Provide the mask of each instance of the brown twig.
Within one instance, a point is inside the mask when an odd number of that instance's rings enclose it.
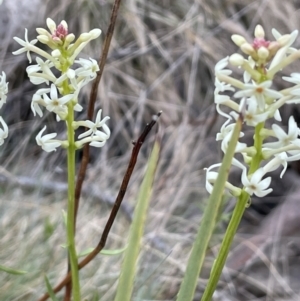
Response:
[[[121,0],[115,0],[112,10],[109,27],[108,26],[107,32],[104,43],[102,54],[98,64],[100,69],[95,79],[91,90],[89,104],[88,106],[87,119],[92,121],[93,117],[95,104],[98,91],[98,88],[103,72],[105,66],[110,45],[113,34],[116,21],[118,10],[120,6]],[[76,220],[78,209],[81,192],[82,186],[86,173],[87,166],[89,161],[89,146],[90,145],[86,144],[83,149],[83,155],[78,175],[76,184],[75,193],[75,223],[76,225]]]
[[[134,145],[129,163],[114,205],[112,209],[109,217],[103,231],[102,235],[98,244],[95,249],[80,262],[78,266],[80,269],[87,265],[91,260],[95,258],[98,253],[103,249],[106,243],[107,238],[115,219],[123,199],[128,186],[129,181],[133,172],[137,159],[140,149],[146,138],[149,133],[155,124],[158,118],[162,114],[161,110],[157,115],[154,115],[151,122],[147,124],[144,130],[136,142],[133,142],[133,146]],[[71,278],[71,273],[69,272],[61,282],[53,289],[56,294],[59,291],[70,282]],[[50,294],[46,293],[37,301],[44,301],[48,299],[49,295]]]
[[[87,114],[87,119],[92,121],[94,113],[94,109],[100,81],[102,77],[103,71],[105,66],[110,45],[113,34],[117,16],[118,10],[120,6],[121,0],[115,0],[112,10],[109,26],[105,37],[102,55],[99,60],[99,66],[100,70],[97,74],[96,79],[94,80],[90,95]],[[86,174],[87,167],[89,162],[89,146],[90,145],[86,144],[83,149],[83,154],[81,163],[76,183],[75,192],[75,200],[74,223],[74,231],[76,234],[76,222],[79,204],[83,182],[85,178]],[[70,301],[71,297],[71,282],[66,287],[64,301]],[[70,263],[68,259],[68,274],[70,270]]]

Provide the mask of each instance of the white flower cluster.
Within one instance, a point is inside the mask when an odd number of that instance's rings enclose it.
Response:
[[[291,47],[298,35],[298,31],[294,30],[291,34],[281,35],[276,29],[271,30],[276,41],[266,41],[263,28],[259,25],[255,28],[255,37],[252,43],[247,42],[243,36],[233,35],[232,40],[248,58],[236,53],[219,61],[215,67],[215,90],[214,94],[217,112],[227,118],[216,138],[222,141],[221,147],[223,152],[226,152],[235,124],[240,112],[243,112],[246,125],[254,128],[254,146],[249,146],[245,143],[238,142],[235,152],[241,154],[242,162],[234,158],[232,164],[242,170],[241,180],[243,189],[234,186],[226,181],[226,187],[233,196],[239,196],[244,189],[250,196],[254,194],[259,197],[263,197],[272,191],[270,187],[271,177],[263,178],[267,174],[283,165],[283,169],[280,176],[282,177],[286,170],[288,162],[300,159],[300,130],[292,115],[289,119],[287,133],[278,124],[274,124],[269,128],[265,128],[265,121],[273,118],[278,122],[282,121],[279,110],[284,104],[300,104],[300,73],[292,73],[290,77],[283,77],[283,80],[293,83],[293,87],[280,91],[272,89],[273,77],[286,66],[300,58],[300,51]],[[206,169],[206,190],[211,193],[218,174],[214,169],[219,168],[221,164],[215,164]],[[231,77],[232,71],[227,68],[228,64],[244,69],[243,81]],[[264,143],[264,140],[270,137],[276,141]],[[229,108],[229,114],[223,110],[224,106]],[[240,137],[245,136],[242,131]],[[228,96],[233,93],[233,97]]]
[[[33,114],[42,117],[43,113],[42,107],[51,112],[55,113],[57,121],[66,120],[72,111],[80,111],[84,108],[78,103],[78,95],[83,86],[84,86],[95,78],[99,69],[97,62],[93,59],[76,59],[78,55],[82,50],[90,41],[99,37],[101,33],[101,29],[94,29],[87,33],[81,34],[75,42],[75,34],[69,34],[67,22],[63,21],[57,26],[53,20],[48,17],[47,22],[48,29],[36,28],[38,35],[36,40],[28,41],[28,32],[25,28],[25,41],[15,36],[14,39],[23,47],[12,53],[16,55],[26,52],[29,62],[32,63],[31,52],[35,53],[41,57],[36,57],[36,64],[28,66],[26,70],[30,80],[34,85],[47,84],[50,88],[42,88],[36,91],[32,98],[31,107]],[[83,136],[81,134],[78,138],[86,137],[76,142],[76,148],[81,148],[85,142],[93,146],[100,147],[104,145],[106,141],[110,136],[110,131],[108,127],[105,123],[110,117],[106,117],[100,122],[101,114],[101,109],[97,115],[96,122],[86,121],[73,122],[74,129],[77,129],[80,125],[89,129]],[[47,152],[55,151],[58,146],[68,146],[65,141],[54,140],[56,133],[54,133],[43,136],[42,135],[46,128],[45,126],[39,133],[36,138],[38,144]],[[52,50],[50,54],[35,45],[38,41],[48,46]],[[52,72],[53,67],[60,72],[60,76],[54,75],[58,72]],[[79,68],[73,69],[73,64],[77,64]],[[94,129],[102,127],[103,132]],[[92,134],[87,138],[87,133]]]

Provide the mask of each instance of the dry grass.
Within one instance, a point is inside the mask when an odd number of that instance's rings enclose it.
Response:
[[[162,1],[124,0],[120,13],[107,64],[100,87],[97,106],[102,107],[105,115],[109,115],[112,137],[102,150],[93,150],[86,185],[94,185],[90,193],[82,199],[78,223],[77,242],[80,250],[96,245],[111,205],[107,201],[114,200],[131,151],[131,140],[136,138],[153,113],[163,110],[159,126],[163,139],[161,156],[146,231],[134,296],[135,300],[174,300],[185,269],[187,259],[207,195],[204,188],[204,175],[203,168],[219,160],[220,154],[214,141],[214,135],[223,120],[216,120],[213,103],[213,72],[215,63],[220,59],[234,52],[236,48],[230,40],[231,34],[238,33],[250,38],[257,23],[262,23],[269,37],[273,26],[285,34],[300,26],[300,21],[297,1],[246,1],[166,0]],[[63,133],[64,123],[57,124],[52,115],[34,119],[30,109],[31,97],[36,88],[28,80],[24,71],[27,64],[25,56],[14,57],[10,52],[18,47],[12,40],[13,36],[24,37],[24,27],[28,28],[30,40],[34,38],[34,27],[45,27],[45,18],[50,17],[58,22],[64,18],[76,34],[99,26],[106,33],[112,1],[58,1],[28,1],[4,0],[0,13],[2,23],[0,33],[2,37],[0,59],[1,67],[8,75],[10,90],[8,102],[1,112],[10,127],[10,138],[1,149],[1,166],[11,172],[9,178],[2,172],[3,181],[0,204],[0,263],[29,271],[26,276],[12,276],[0,273],[0,299],[4,301],[35,300],[44,291],[43,274],[46,273],[53,284],[66,273],[66,252],[61,246],[65,241],[61,210],[66,208],[64,192],[46,189],[42,182],[65,182],[65,154],[62,149],[53,154],[43,153],[35,144],[35,135],[45,121],[49,129]],[[81,272],[84,296],[89,300],[112,300],[118,277],[121,256],[100,256]],[[120,212],[109,239],[107,249],[121,248],[125,245],[132,211],[152,143],[151,137],[143,148],[132,180],[124,201],[124,210]],[[219,290],[220,300],[293,300],[294,288],[285,294],[272,296],[269,290],[255,290],[255,284],[247,288],[250,278],[246,275],[238,280],[245,285],[239,290],[235,288],[235,282],[228,280],[231,287]],[[103,38],[94,42],[84,50],[84,56],[98,58]],[[15,177],[25,177],[37,184],[30,187],[16,184]],[[201,279],[196,296],[200,296],[206,281]],[[89,92],[87,87],[82,96],[82,102],[85,107]],[[211,264],[213,257],[209,257],[207,267]],[[299,70],[299,63],[291,69]],[[285,270],[287,278],[293,274]],[[52,236],[47,232],[53,227]],[[77,118],[85,119],[83,114]]]

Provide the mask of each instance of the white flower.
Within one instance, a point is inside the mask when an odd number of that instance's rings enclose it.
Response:
[[[216,86],[215,91],[216,93],[228,91],[235,91],[235,89],[230,85],[232,84],[227,84],[223,82],[221,82],[216,76],[215,81],[215,88]]]
[[[95,123],[89,120],[76,122],[74,124],[76,130],[79,126],[83,126],[88,128],[90,129],[77,137],[80,139],[81,139],[88,136],[92,136],[97,135],[100,137],[102,136],[100,135],[106,135],[101,137],[108,139],[110,135],[110,131],[105,122],[111,118],[108,116],[104,117],[101,121],[101,116],[102,110],[100,109],[97,114],[96,118]],[[105,132],[105,134],[99,131],[98,128],[99,128],[102,127]]]
[[[99,131],[97,131],[95,135],[91,137],[92,141],[90,144],[91,146],[98,147],[103,147],[110,136],[110,131],[107,125],[103,125],[103,127],[104,133]]]
[[[219,133],[217,133],[216,137],[216,141],[223,140],[226,136],[232,132],[235,124],[230,124],[228,123],[232,120],[229,119],[227,120],[226,120],[224,124],[222,126]],[[241,133],[240,136],[241,138]]]
[[[75,63],[77,63],[83,66],[75,70],[77,76],[79,77],[83,77],[89,80],[93,80],[96,76],[98,71],[100,70],[97,61],[91,58],[88,59],[90,60],[80,58],[79,60],[75,60]]]
[[[43,115],[43,113],[40,107],[40,105],[44,106],[45,108],[46,104],[43,98],[42,97],[45,93],[49,93],[50,92],[50,88],[45,88],[37,90],[35,94],[33,95],[31,103],[31,109],[35,117],[37,113],[41,118]]]
[[[6,104],[7,95],[6,95],[8,92],[8,83],[6,81],[6,75],[3,71],[2,73],[2,76],[0,76],[0,108],[2,107],[5,102]]]
[[[283,167],[283,169],[280,175],[281,179],[284,174],[287,168],[287,162],[288,158],[286,153],[284,152],[278,154],[263,167],[264,173],[267,173],[276,170],[281,164]]]
[[[221,147],[222,151],[225,153],[226,153],[228,146],[228,144],[231,140],[232,135],[235,125],[235,123],[231,124],[227,124],[232,120],[228,119],[223,125],[220,130],[220,134],[219,132],[216,137],[216,141],[222,140]],[[235,152],[241,152],[247,148],[247,147],[246,143],[242,143],[238,141],[236,147]],[[244,135],[243,131],[242,133],[241,131],[239,137],[243,137]]]
[[[38,85],[44,83],[49,84],[49,81],[54,82],[56,81],[56,78],[51,69],[54,65],[52,61],[47,60],[44,62],[41,58],[37,57],[36,59],[37,65],[31,65],[26,68],[27,73],[31,82],[36,85]],[[38,72],[42,71],[41,72],[41,73]]]
[[[19,49],[19,50],[12,52],[12,54],[16,55],[20,54],[24,52],[27,52],[27,57],[30,63],[32,62],[30,51],[33,52],[34,52],[54,63],[59,63],[52,56],[45,51],[34,45],[36,44],[38,40],[36,39],[33,40],[29,42],[28,39],[28,32],[26,28],[25,29],[25,39],[24,41],[21,39],[17,37],[14,37],[14,40],[24,47]]]
[[[220,105],[224,105],[229,107],[235,110],[236,111],[238,111],[239,107],[239,105],[233,101],[232,101],[228,95],[225,95],[215,94],[215,98],[214,101],[216,104],[216,109],[218,113],[226,118],[231,119],[232,119],[230,115],[224,112],[220,109]]]
[[[229,57],[228,56],[224,58],[219,61],[215,66],[215,74],[220,74],[229,75],[233,72],[232,71],[228,69],[223,69],[226,67],[227,67],[229,61]]]
[[[27,52],[27,57],[29,62],[31,63],[32,61],[30,53],[31,49],[31,45],[35,45],[36,44],[38,40],[36,39],[33,40],[29,42],[28,39],[28,31],[26,27],[25,30],[25,39],[24,41],[21,39],[17,37],[12,38],[22,46],[24,46],[24,47],[19,49],[19,50],[12,52],[12,54],[16,55],[20,54],[24,52]]]
[[[266,121],[268,117],[269,113],[268,111],[264,112],[260,112],[258,109],[258,105],[254,98],[248,98],[247,101],[248,106],[246,111],[244,119],[245,119],[247,125],[251,126],[255,126],[254,127],[260,123]]]
[[[74,89],[76,89],[77,84],[75,80],[76,85],[74,87],[73,80],[75,79],[75,75],[76,75],[74,70],[70,68],[67,70],[68,71],[64,73],[54,82],[56,86],[60,86],[66,79],[69,79]]]
[[[269,89],[272,85],[272,81],[269,80],[258,84],[255,83],[251,84],[244,84],[244,89],[239,91],[234,94],[234,96],[238,98],[245,97],[250,97],[252,96],[256,98],[258,105],[258,106],[260,110],[264,110],[265,108],[265,97],[270,97],[275,99],[278,98],[282,97],[283,95],[275,90]]]
[[[291,77],[289,77],[283,76],[282,79],[284,79],[284,80],[295,84],[296,85],[300,84],[300,73],[291,73]]]
[[[74,96],[71,94],[66,95],[60,98],[58,98],[57,88],[53,83],[51,86],[50,95],[50,99],[47,94],[44,94],[43,96],[46,106],[46,108],[48,111],[56,113],[60,119],[65,119],[67,115],[68,111],[66,104],[70,101],[71,101]]]
[[[46,126],[44,126],[44,128],[40,131],[36,137],[37,144],[42,147],[42,149],[48,152],[56,151],[56,148],[62,145],[61,141],[57,140],[53,140],[53,138],[57,136],[57,133],[53,133],[45,135],[42,137],[43,132],[46,130]]]
[[[300,135],[300,130],[297,125],[293,116],[289,117],[288,133],[287,133],[279,126],[275,124],[271,125],[275,136],[278,140],[278,141],[263,144],[263,148],[279,149],[279,148],[290,145],[291,144],[299,143],[300,141],[298,138],[299,133]]]
[[[211,194],[213,189],[213,185],[211,184],[214,184],[218,176],[218,172],[212,171],[210,170],[221,166],[221,163],[216,163],[218,164],[214,164],[208,168],[203,169],[206,170],[206,184],[205,186],[207,191]],[[225,183],[225,187],[235,196],[239,196],[241,192],[241,189],[237,187],[236,187],[227,181]]]
[[[269,71],[270,70],[280,64],[286,56],[287,53],[290,53],[296,51],[296,49],[290,47],[295,41],[298,35],[298,30],[294,30],[291,34],[282,36],[277,30],[273,28],[272,33],[275,38],[282,46],[276,53],[269,67]]]
[[[90,137],[87,137],[75,142],[75,145],[77,149],[80,149],[84,144],[89,143],[89,145],[96,147],[103,147],[110,136],[110,131],[108,127],[109,126],[103,125],[103,127],[104,133],[100,131],[97,131],[96,134]]]
[[[73,126],[75,130],[80,126],[84,126],[90,129],[77,137],[82,140],[80,140],[75,143],[76,144],[76,148],[80,148],[84,145],[82,144],[88,143],[92,146],[97,147],[102,147],[110,137],[110,130],[108,126],[104,123],[110,118],[108,116],[104,118],[101,121],[101,111],[103,110],[99,110],[97,114],[97,115],[95,123],[92,122],[88,120],[84,121],[73,122]],[[101,127],[103,130],[103,132],[97,129]]]
[[[214,183],[216,181],[218,174],[217,172],[211,171],[211,169],[222,166],[221,165],[221,163],[217,163],[219,164],[214,164],[208,168],[205,168],[206,172],[206,189],[210,195],[212,193],[213,187],[212,183]]]
[[[247,172],[246,168],[243,168],[242,177],[242,183],[244,186],[245,191],[250,195],[250,196],[254,194],[259,197],[263,197],[272,192],[274,190],[271,188],[267,189],[269,186],[271,182],[271,177],[262,180],[263,175],[264,176],[265,172],[262,167],[258,169],[249,177],[247,176]]]
[[[4,142],[4,141],[8,136],[8,127],[7,125],[1,116],[0,117],[0,123],[2,124],[3,128],[4,129],[0,129],[0,144],[1,146]]]

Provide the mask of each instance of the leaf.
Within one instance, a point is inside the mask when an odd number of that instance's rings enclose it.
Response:
[[[8,267],[6,267],[2,265],[0,265],[0,271],[2,271],[10,274],[17,275],[22,275],[27,273],[26,271],[13,269]]]
[[[52,301],[58,301],[57,297],[56,297],[51,285],[46,275],[44,275],[44,278],[46,285],[48,293]]]
[[[136,266],[140,249],[141,241],[143,235],[146,218],[150,200],[151,196],[152,188],[159,155],[160,146],[157,140],[153,148],[148,164],[147,170],[139,191],[138,199],[136,207],[134,212],[132,224],[130,229],[129,240],[128,246],[125,252],[124,260],[122,266],[121,273],[118,285],[116,294],[115,301],[132,301],[132,295],[134,279],[136,271]]]
[[[117,255],[123,253],[126,249],[128,247],[125,247],[121,249],[109,250],[101,250],[100,254],[105,255]],[[90,247],[92,248],[89,248],[83,251],[78,254],[78,258],[83,257],[91,253],[94,249],[94,248]]]

